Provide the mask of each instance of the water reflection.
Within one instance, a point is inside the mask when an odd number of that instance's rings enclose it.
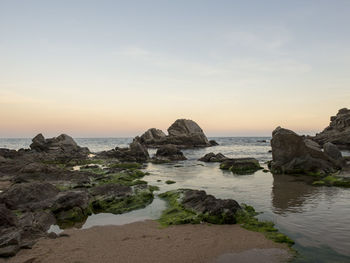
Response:
[[[317,198],[317,196],[320,192],[321,188],[315,187],[309,184],[312,180],[312,178],[305,176],[297,176],[299,177],[288,175],[273,175],[273,181],[272,192],[271,194],[272,198],[273,212],[277,214],[283,214],[287,212],[301,213],[303,210],[304,203],[310,201],[310,199]]]

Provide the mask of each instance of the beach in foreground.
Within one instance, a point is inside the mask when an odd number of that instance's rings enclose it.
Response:
[[[148,220],[120,226],[100,226],[82,230],[69,229],[63,233],[69,236],[63,236],[56,239],[42,238],[31,250],[21,250],[15,257],[1,261],[10,263],[25,262],[49,262],[53,263],[70,262],[145,262],[234,262],[252,262],[259,256],[259,262],[286,262],[291,256],[286,245],[278,244],[265,238],[263,234],[246,230],[237,225],[210,225],[206,224],[194,225],[180,225],[163,228],[155,221]]]

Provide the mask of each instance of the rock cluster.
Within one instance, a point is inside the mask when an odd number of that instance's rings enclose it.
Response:
[[[174,161],[187,160],[187,159],[182,152],[178,149],[176,145],[168,144],[170,145],[164,145],[159,147],[153,159],[154,162],[169,162]]]
[[[325,174],[334,172],[340,168],[341,164],[340,160],[335,160],[332,156],[338,159],[339,153],[330,145],[326,146],[326,152],[322,151],[320,145],[316,142],[303,136],[301,136],[290,130],[279,127],[273,131],[271,143],[272,149],[272,155],[271,170],[275,173],[286,173],[295,174],[302,173],[306,174],[311,173],[318,173]]]
[[[321,145],[323,145],[328,142],[335,144],[338,148],[350,150],[350,109],[344,108],[338,111],[337,115],[330,118],[330,122],[329,126],[325,128],[322,132],[316,135],[313,139]]]
[[[149,154],[147,148],[136,139],[134,139],[134,140],[129,146],[129,148],[121,148],[117,147],[114,149],[108,151],[104,151],[97,154],[97,158],[115,158],[123,162],[145,162],[149,160]]]
[[[168,135],[165,135],[165,133],[158,129],[153,128],[148,130],[142,135],[138,139],[141,143],[150,147],[158,147],[162,145],[169,144],[173,144],[180,148],[208,147],[209,146],[215,145],[216,141],[209,142],[203,131],[195,121],[184,119],[177,119],[168,129]]]

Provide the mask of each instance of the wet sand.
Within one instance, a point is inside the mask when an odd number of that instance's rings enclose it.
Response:
[[[155,221],[148,220],[120,226],[98,226],[82,230],[69,229],[63,232],[70,236],[53,239],[41,239],[32,249],[22,250],[14,257],[7,260],[0,260],[0,262],[33,263],[43,262],[60,263],[104,262],[108,263],[121,262],[141,262],[145,263],[166,262],[215,262],[219,263],[230,262],[286,262],[290,257],[287,247],[268,240],[260,233],[245,230],[238,225],[182,225],[163,228]]]

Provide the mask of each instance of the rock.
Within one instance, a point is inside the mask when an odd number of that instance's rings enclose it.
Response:
[[[162,130],[154,128],[152,128],[148,130],[140,137],[140,142],[143,144],[149,145],[156,144],[160,144],[161,142],[166,140],[166,135]]]
[[[268,141],[266,140],[257,140],[257,142],[262,143],[266,143]]]
[[[30,146],[31,150],[38,152],[44,152],[53,155],[76,157],[86,157],[90,152],[88,148],[78,146],[76,142],[73,139],[73,138],[65,134],[62,134],[57,137],[47,139],[46,140],[42,134],[39,134],[32,139],[32,143]]]
[[[214,140],[209,140],[209,142],[211,146],[216,146],[220,144],[218,143]]]
[[[84,191],[65,191],[67,192],[62,192],[58,194],[56,199],[51,209],[57,219],[57,223],[63,227],[71,226],[75,223],[84,221],[91,212],[89,205],[89,195]]]
[[[235,158],[233,159],[228,159],[222,162],[220,166],[220,169],[227,170],[229,170],[236,174],[251,174],[263,168],[259,165],[259,161],[254,158]]]
[[[15,214],[4,205],[6,204],[0,204],[0,228],[11,227],[16,226],[17,224],[17,218]]]
[[[164,211],[160,219],[160,222],[165,225],[182,224],[190,223],[197,224],[203,222],[207,222],[215,224],[232,224],[236,223],[236,213],[241,210],[240,206],[235,200],[229,199],[218,199],[211,195],[207,195],[205,191],[186,189],[180,189],[176,190],[170,191],[158,195],[162,198],[168,201],[169,208]]]
[[[129,148],[121,148],[117,147],[114,149],[108,151],[104,151],[97,154],[95,158],[115,158],[122,162],[145,162],[149,160],[149,154],[147,149],[144,145],[140,143],[139,138],[140,137],[136,137],[130,145]]]
[[[328,142],[323,145],[323,147],[324,151],[327,155],[335,160],[342,160],[342,154],[339,150],[337,146],[330,142]]]
[[[51,184],[47,183],[35,182],[30,183],[24,183],[16,184],[12,185],[9,189],[4,192],[0,194],[0,203],[4,203],[8,208],[13,209],[21,209],[28,210],[45,209],[51,206],[54,197],[58,194],[59,190]]]
[[[212,152],[211,152],[198,159],[199,161],[208,162],[222,162],[228,159],[230,158],[228,158],[222,154],[221,153],[215,154]]]
[[[321,145],[323,145],[328,142],[335,144],[339,149],[350,150],[350,109],[344,108],[338,111],[337,115],[330,118],[330,122],[329,126],[325,128],[322,132],[316,135],[313,139]]]
[[[333,160],[322,151],[319,145],[315,142],[302,136],[298,135],[292,131],[278,127],[273,131],[271,143],[272,149],[272,156],[271,171],[274,173],[306,174],[311,173],[320,173],[325,174],[335,172],[339,167]]]
[[[162,131],[154,128],[148,130],[138,139],[140,143],[147,145],[149,147],[159,147],[166,144],[172,144],[178,146],[178,148],[183,148],[206,147],[211,146],[208,140],[203,131],[195,121],[183,119],[177,119],[168,129],[169,135],[166,136]]]
[[[169,144],[167,145],[161,146],[156,152],[154,160],[159,161],[165,161],[163,162],[172,161],[187,160],[187,159],[179,149],[174,145]]]
[[[0,231],[0,257],[9,257],[13,256],[17,253],[20,248],[20,235],[19,231],[15,228],[9,228],[1,230]]]

